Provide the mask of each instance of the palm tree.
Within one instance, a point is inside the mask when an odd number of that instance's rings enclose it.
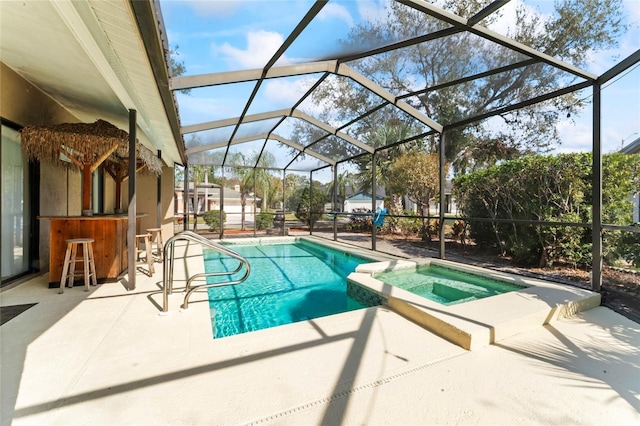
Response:
[[[271,167],[275,164],[275,157],[270,153],[262,153],[262,155],[256,152],[246,155],[240,152],[230,153],[229,161],[239,181],[240,192],[241,196],[241,229],[246,230],[246,208],[247,196],[254,193],[254,188],[261,188],[261,192],[263,197],[263,208],[269,200],[264,200],[269,192],[269,186],[271,182],[271,175],[266,168]]]

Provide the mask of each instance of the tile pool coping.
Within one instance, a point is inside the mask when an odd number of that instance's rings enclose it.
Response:
[[[274,236],[270,237],[261,237],[255,238],[251,237],[245,238],[238,238],[218,240],[211,240],[225,245],[232,249],[234,245],[243,245],[241,244],[256,245],[281,244],[294,243],[298,241],[304,241],[330,249],[342,252],[351,255],[367,259],[373,262],[387,261],[390,262],[396,262],[402,259],[400,257],[355,246],[336,241],[332,241],[312,236]]]
[[[592,291],[545,281],[434,258],[415,258],[411,259],[391,260],[359,265],[348,277],[348,285],[357,285],[381,297],[383,305],[438,335],[468,350],[474,350],[557,320],[574,316],[578,313],[600,305],[601,299],[600,294]],[[428,265],[436,265],[510,283],[523,287],[519,290],[469,302],[446,306],[417,295],[405,290],[382,282],[374,277],[376,273],[415,268]]]

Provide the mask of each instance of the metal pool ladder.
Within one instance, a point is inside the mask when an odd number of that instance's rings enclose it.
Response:
[[[184,241],[197,243],[233,258],[239,261],[237,268],[232,271],[201,273],[188,277],[184,292],[185,295],[183,304],[179,310],[184,311],[188,309],[189,298],[193,292],[200,289],[220,286],[235,285],[243,282],[250,276],[250,264],[246,259],[236,252],[218,243],[216,243],[191,231],[183,231],[168,239],[163,248],[163,308],[160,315],[168,315],[168,297],[173,291],[173,274],[175,247],[175,242],[180,241]],[[231,276],[241,271],[244,267],[245,270],[244,275],[239,279],[232,281],[197,285],[191,286],[192,281],[198,278],[214,276]]]

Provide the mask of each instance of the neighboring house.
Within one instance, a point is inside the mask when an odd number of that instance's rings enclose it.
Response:
[[[359,192],[345,199],[344,208],[344,212],[351,212],[355,209],[360,209],[371,210],[372,202],[371,195]],[[451,193],[452,187],[451,181],[447,181],[445,184],[445,214],[459,214],[455,200]],[[403,202],[404,208],[406,212],[418,213],[418,206],[406,197],[404,197]],[[385,192],[384,188],[379,188],[376,203],[376,207],[383,207]],[[438,200],[432,200],[430,204],[430,214],[437,215],[439,211],[439,204]]]
[[[349,213],[360,210],[372,210],[372,198],[370,194],[364,194],[362,191],[347,198],[344,203],[344,212]],[[376,195],[376,207],[384,208],[384,196],[380,195]]]
[[[193,183],[190,183],[188,203],[188,210],[190,214],[195,211],[198,215],[202,215],[206,210],[220,210],[220,206],[223,205],[223,209],[226,214],[226,221],[225,225],[239,225],[242,221],[241,215],[242,211],[241,194],[237,185],[235,189],[227,188],[223,188],[223,200],[220,196],[220,186],[212,184],[197,186],[196,196],[194,198],[194,192]],[[259,214],[260,208],[261,198],[251,195],[247,195],[245,207],[245,222],[254,222],[254,212]],[[184,188],[179,181],[174,191],[174,215],[182,215],[184,211]]]
[[[633,202],[633,223],[640,223],[640,192],[636,192],[630,196]],[[626,154],[636,154],[640,153],[640,136],[626,146],[620,149],[620,152]]]

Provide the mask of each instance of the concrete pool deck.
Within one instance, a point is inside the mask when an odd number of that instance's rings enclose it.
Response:
[[[188,312],[179,313],[180,295],[170,296],[170,315],[160,317],[162,268],[157,268],[153,277],[138,273],[136,291],[126,291],[121,283],[103,284],[86,292],[79,286],[60,294],[49,288],[46,274],[0,293],[2,306],[38,303],[1,326],[1,425],[84,425],[341,424],[640,424],[640,325],[604,307],[597,307],[469,352],[381,306],[216,340],[212,339],[208,305],[204,293],[195,293]],[[176,264],[194,273],[202,269],[202,260],[195,254]],[[180,287],[180,271],[176,270],[176,287]]]

